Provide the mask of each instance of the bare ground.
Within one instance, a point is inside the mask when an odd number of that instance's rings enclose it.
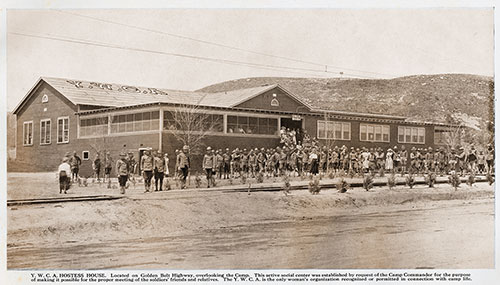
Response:
[[[117,268],[157,269],[316,268],[494,268],[494,187],[479,182],[471,187],[462,185],[457,192],[447,185],[441,184],[433,188],[418,186],[413,189],[398,187],[392,190],[379,186],[368,192],[361,189],[352,189],[343,195],[334,189],[325,189],[315,196],[304,190],[294,191],[288,197],[281,192],[256,192],[252,193],[223,191],[177,190],[145,194],[139,189],[132,190],[121,200],[14,206],[8,208],[8,269],[94,269]],[[9,175],[8,194],[32,192],[29,185],[21,185],[19,175]],[[53,176],[34,175],[36,183],[31,188],[53,188]],[[95,193],[111,190],[95,189],[91,187],[74,190]]]

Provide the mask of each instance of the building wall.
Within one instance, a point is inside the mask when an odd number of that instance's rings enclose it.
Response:
[[[279,88],[274,88],[257,96],[236,106],[241,108],[245,108],[276,111],[301,112],[307,111],[307,108],[292,98],[287,94]],[[271,102],[273,98],[273,94],[276,94],[276,98],[279,102],[279,106],[271,106]]]
[[[34,91],[33,95],[17,113],[16,153],[16,160],[25,166],[25,171],[51,171],[56,169],[65,153],[73,150],[72,144],[76,141],[77,127],[77,122],[75,114],[76,107],[51,87],[45,83],[41,83]],[[57,144],[57,118],[66,116],[69,117],[69,143]],[[44,145],[40,145],[40,119],[51,119],[51,140],[50,144]],[[33,146],[23,146],[23,123],[27,121],[33,121]],[[42,103],[42,97],[45,93],[48,97],[48,103]]]

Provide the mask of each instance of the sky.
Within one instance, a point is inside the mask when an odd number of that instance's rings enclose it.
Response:
[[[127,9],[32,10],[20,9],[7,11],[7,110],[12,110],[40,77],[45,76],[171,89],[194,90],[223,81],[249,77],[279,76],[284,77],[336,77],[389,78],[419,74],[462,73],[494,76],[494,29],[493,8],[426,8],[422,9]]]

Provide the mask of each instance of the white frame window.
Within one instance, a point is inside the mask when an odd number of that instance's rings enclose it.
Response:
[[[361,123],[360,126],[359,141],[378,142],[390,143],[390,125],[368,124]]]
[[[349,122],[332,121],[318,120],[317,123],[317,139],[324,139],[343,140],[347,141],[351,140],[351,123]]]
[[[69,143],[69,132],[70,124],[69,117],[59,117],[57,120],[57,142],[58,144],[63,143]],[[61,128],[62,125],[62,130]]]
[[[82,160],[89,160],[90,158],[90,151],[82,151]]]
[[[424,144],[425,144],[425,127],[402,126],[398,126],[398,143]]]
[[[25,121],[27,122],[23,122],[23,146],[32,146],[33,144],[33,121]]]
[[[51,119],[44,119],[40,120],[40,145],[46,145],[51,144]]]

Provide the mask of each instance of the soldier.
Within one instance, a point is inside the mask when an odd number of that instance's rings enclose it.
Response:
[[[216,151],[216,169],[218,179],[222,179],[222,177],[224,170],[224,158],[222,154],[222,149],[220,149]]]
[[[134,181],[135,181],[135,177],[137,167],[137,163],[134,157],[134,156],[133,152],[128,152],[127,162],[128,166],[129,174],[129,180]]]
[[[278,159],[279,163],[279,168],[278,166],[279,171],[278,175],[280,175],[280,176],[285,174],[287,169],[287,158],[286,147],[287,146],[283,147],[279,153]]]
[[[385,164],[384,157],[385,156],[383,151],[382,148],[379,147],[375,153],[376,163],[377,164],[376,167],[377,170],[384,169]]]
[[[409,172],[412,173],[416,173],[418,170],[418,155],[415,147],[412,147],[409,155],[409,159],[410,163]]]
[[[81,159],[77,154],[75,150],[69,160],[69,163],[71,167],[71,181],[74,182],[78,180],[79,176],[78,177],[79,170],[81,163]]]
[[[202,167],[205,170],[206,174],[207,184],[207,188],[210,188],[211,183],[214,186],[215,182],[213,178],[213,170],[216,166],[216,159],[214,155],[210,146],[206,148],[206,153],[203,158]]]
[[[249,174],[251,174],[251,177],[254,178],[255,176],[256,171],[257,167],[257,157],[256,152],[258,151],[257,147],[255,150],[250,150],[248,157],[248,162]]]
[[[129,168],[126,157],[126,155],[123,151],[121,154],[120,152],[120,157],[117,161],[116,164],[116,168],[117,176],[120,188],[120,192],[121,194],[125,194],[126,185],[127,179],[128,181]]]
[[[468,164],[468,168],[471,173],[475,173],[476,171],[477,153],[474,146],[471,146],[471,149],[467,157]]]
[[[104,167],[105,173],[104,177],[103,182],[106,183],[106,177],[108,180],[108,188],[110,188],[110,178],[113,162],[113,160],[110,154],[110,152],[106,152],[106,154],[104,162]]]
[[[323,147],[319,154],[319,166],[322,173],[326,173],[327,168],[328,158],[327,150],[326,146],[323,146]]]
[[[178,170],[181,174],[181,188],[184,189],[186,188],[186,180],[189,173],[190,164],[189,153],[189,146],[185,145],[184,144],[183,149],[179,151],[179,155],[177,160]]]
[[[456,171],[461,173],[463,175],[465,171],[466,167],[467,160],[467,156],[463,147],[461,147],[460,146],[459,151],[456,157],[457,157],[457,162]]]
[[[236,148],[233,152],[231,156],[231,175],[232,177],[236,177],[236,173],[238,173],[240,177],[241,176],[241,172],[240,163],[241,157],[240,152],[238,148]]]
[[[258,172],[264,172],[265,170],[266,156],[264,147],[263,149],[262,147],[260,151],[257,155],[257,159],[256,157],[258,168]]]
[[[243,150],[240,156],[240,168],[241,170],[245,175],[248,174],[248,156],[247,149],[243,149]]]
[[[100,153],[97,153],[92,165],[93,166],[94,176],[97,180],[99,183],[100,181],[101,163],[101,160],[99,154]]]
[[[369,162],[370,154],[365,146],[364,148],[363,146],[363,152],[361,153],[362,163],[363,173],[368,173],[369,171]]]
[[[394,172],[399,173],[400,173],[401,169],[401,154],[398,150],[398,147],[396,146],[394,146],[393,151],[393,160]]]
[[[401,148],[400,154],[402,170],[401,172],[402,174],[406,173],[408,166],[408,154],[407,149],[406,151],[404,144]]]
[[[495,153],[492,144],[488,144],[487,148],[486,161],[488,169],[488,173],[493,173]]]
[[[226,148],[224,155],[223,153],[224,169],[224,179],[228,179],[231,173],[231,156],[229,153],[229,148]]]
[[[155,187],[155,192],[160,191],[162,192],[165,167],[165,162],[162,153],[159,151],[157,151],[153,161],[154,165],[154,169]],[[158,186],[159,183],[159,188]]]
[[[477,158],[477,164],[479,173],[483,173],[485,172],[486,158],[486,154],[485,156],[484,151],[480,150],[478,155]]]
[[[154,161],[153,157],[151,155],[150,150],[145,150],[140,162],[142,172],[144,180],[145,192],[150,192],[151,182],[152,176],[153,178]]]

